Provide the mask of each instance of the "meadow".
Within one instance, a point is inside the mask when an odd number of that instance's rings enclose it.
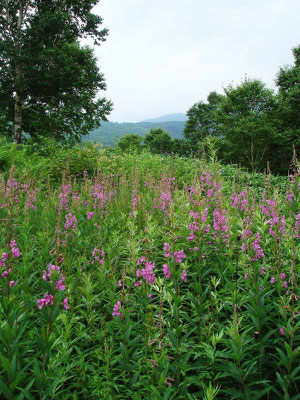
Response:
[[[117,154],[89,146],[82,150],[75,148],[67,152],[54,147],[47,156],[29,149],[15,151],[12,146],[3,146],[0,152],[0,299],[0,397],[4,399],[207,399],[275,399],[300,400],[300,314],[299,300],[300,228],[300,179],[296,164],[289,176],[276,178],[270,174],[250,174],[233,166],[225,167],[212,158],[188,159],[142,153]]]

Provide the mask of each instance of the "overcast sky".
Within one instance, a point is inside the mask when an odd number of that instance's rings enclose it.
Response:
[[[292,48],[300,44],[300,0],[101,0],[93,11],[105,19],[103,26],[109,29],[108,40],[95,50],[100,67],[105,76],[107,87],[105,96],[113,101],[114,109],[108,120],[134,122],[170,113],[185,112],[197,101],[205,100],[210,91],[215,90],[222,92],[222,88],[231,83],[239,83],[246,75],[250,78],[259,78],[274,88],[274,78],[280,66],[293,63]]]

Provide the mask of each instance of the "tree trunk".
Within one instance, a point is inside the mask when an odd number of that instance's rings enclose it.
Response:
[[[22,67],[19,60],[16,65],[15,76],[15,92],[14,127],[14,144],[21,144],[22,130],[22,98],[21,94],[22,94],[20,87],[21,86],[21,82]],[[19,56],[20,46],[20,38],[23,19],[23,5],[22,0],[19,0],[18,19],[17,30],[15,42],[15,49],[17,53],[17,56]]]
[[[18,90],[18,85],[21,74],[21,66],[17,66],[16,73],[16,85],[17,87],[15,97],[14,118],[14,143],[16,144],[20,144],[21,142],[22,130],[22,101],[19,89]]]

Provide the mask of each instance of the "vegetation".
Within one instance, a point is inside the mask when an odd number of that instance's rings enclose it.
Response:
[[[145,152],[141,154],[119,152],[90,145],[68,149],[49,142],[40,149],[27,144],[18,149],[12,144],[1,143],[0,151],[0,165],[3,170],[0,187],[0,263],[1,267],[0,294],[0,397],[8,399],[215,399],[299,399],[300,324],[299,317],[300,213],[300,176],[296,170],[288,179],[249,173],[212,161],[155,155]]]
[[[177,121],[131,124],[108,124],[94,131],[110,112],[112,104],[104,98],[96,99],[97,91],[105,89],[104,79],[97,66],[92,49],[80,46],[79,39],[90,37],[98,44],[107,38],[107,29],[99,29],[102,19],[91,12],[100,0],[0,0],[0,192],[0,398],[14,400],[145,399],[184,400],[189,399],[300,400],[300,309],[299,305],[300,229],[300,174],[296,151],[300,151],[300,46],[294,49],[295,65],[280,69],[277,78],[278,94],[267,88],[262,81],[245,79],[240,85],[225,87],[223,95],[212,91],[205,102],[198,102],[190,110],[182,139],[183,115],[177,115]],[[116,147],[103,148],[101,143],[78,143],[85,134],[87,140],[96,140],[106,126],[111,142],[118,133]],[[286,176],[272,176],[270,170]]]
[[[101,142],[105,147],[109,146],[114,147],[120,138],[128,134],[134,134],[143,137],[152,129],[162,129],[167,132],[174,139],[179,139],[183,138],[183,134],[185,123],[184,121],[164,121],[160,122],[145,122],[131,123],[123,122],[125,123],[111,122],[102,122],[100,127],[94,130],[87,135],[83,137],[83,141],[85,142],[89,141],[94,142]]]
[[[230,85],[224,89],[224,94],[210,93],[206,102],[200,102],[191,107],[187,113],[189,118],[185,127],[184,136],[190,145],[191,151],[208,137],[215,138],[215,143],[218,148],[219,157],[226,163],[241,164],[255,171],[263,171],[269,165],[273,173],[286,174],[290,166],[290,156],[295,148],[298,154],[300,150],[300,128],[299,111],[300,97],[299,93],[300,81],[300,46],[293,50],[296,65],[289,67],[281,68],[277,76],[276,83],[279,90],[278,94],[268,89],[262,81],[246,79],[236,86]]]
[[[75,142],[100,124],[100,120],[106,119],[111,110],[111,103],[104,98],[96,99],[97,91],[105,89],[103,74],[99,70],[91,48],[79,46],[79,39],[89,37],[94,39],[95,44],[99,44],[107,37],[107,29],[98,30],[103,20],[91,12],[92,7],[97,4],[99,0],[20,0],[0,0],[1,15],[0,20],[0,132],[14,138],[15,143],[21,143],[23,132],[33,138],[49,136],[58,140]]]

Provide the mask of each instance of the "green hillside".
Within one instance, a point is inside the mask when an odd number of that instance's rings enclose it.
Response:
[[[102,122],[101,126],[87,135],[83,137],[83,142],[89,141],[96,142],[101,141],[104,146],[114,146],[115,140],[121,138],[123,135],[131,133],[136,134],[143,136],[152,128],[161,128],[165,130],[170,134],[172,138],[183,138],[183,131],[185,123],[184,121],[169,121],[167,122],[152,123],[150,122],[128,123],[108,122]]]

